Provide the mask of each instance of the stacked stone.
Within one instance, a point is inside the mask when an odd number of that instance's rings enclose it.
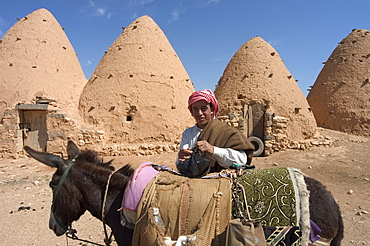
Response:
[[[243,114],[242,112],[239,112],[235,113],[230,113],[227,115],[219,116],[216,118],[223,122],[227,123],[227,124],[236,128],[243,132],[244,130],[244,121]]]
[[[177,144],[170,144],[156,143],[136,145],[128,146],[114,145],[102,148],[102,152],[106,155],[113,156],[129,156],[133,155],[142,156],[146,156],[166,153],[177,152],[179,144],[179,141],[176,141]]]
[[[289,121],[289,119],[284,117],[274,116],[276,117],[272,117],[271,122],[270,120],[266,121],[265,134],[265,155],[269,155],[276,151],[287,149],[289,142],[290,142],[287,135],[287,124]]]
[[[61,114],[56,111],[50,111],[47,115],[46,119],[48,128],[47,129],[48,138],[47,145],[47,151],[50,153],[57,154],[67,158],[66,147],[67,140],[76,140],[75,134],[78,130],[77,124],[73,119],[68,118],[66,114]]]
[[[18,153],[21,152],[23,138],[22,140],[22,133],[19,129],[19,118],[17,110],[6,110],[3,114],[2,121],[0,125],[0,140],[1,144],[0,155],[1,158],[10,158],[8,157],[16,158],[19,156]]]
[[[306,140],[296,141],[290,140],[287,134],[288,128],[289,119],[285,117],[277,116],[271,113],[266,113],[265,125],[264,142],[264,155],[267,156],[272,154],[275,152],[282,151],[288,149],[292,149],[305,150],[311,147],[320,146],[333,146],[336,140],[321,136],[314,136],[310,139]],[[217,117],[219,120],[228,124],[243,132],[244,132],[244,127],[245,121],[243,117],[242,112],[237,112],[235,113],[230,113],[227,115],[221,115]]]

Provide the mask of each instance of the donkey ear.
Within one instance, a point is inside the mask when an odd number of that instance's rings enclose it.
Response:
[[[67,144],[67,148],[68,158],[70,160],[76,157],[80,154],[80,152],[76,144],[71,140],[69,140]]]
[[[64,164],[64,159],[59,156],[44,152],[37,151],[33,149],[28,146],[25,146],[24,149],[29,155],[38,161],[51,167],[56,167],[65,165]]]

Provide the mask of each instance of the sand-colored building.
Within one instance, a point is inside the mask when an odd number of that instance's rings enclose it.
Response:
[[[47,127],[47,121],[58,118],[64,121],[67,117],[75,117],[79,114],[77,108],[80,93],[87,81],[85,77],[75,52],[63,29],[51,13],[45,9],[39,9],[19,20],[5,33],[0,42],[0,83],[1,87],[0,96],[0,110],[1,152],[5,153],[18,152],[22,149],[23,145],[29,145],[35,148],[45,150],[47,146],[47,141],[54,138],[66,138],[61,132],[53,131],[53,123],[49,122]]]
[[[254,37],[242,45],[229,62],[215,89],[215,94],[220,104],[220,114],[232,121],[242,129],[246,135],[259,137],[266,145],[265,154],[269,154],[280,149],[291,148],[304,148],[303,141],[314,136],[316,132],[316,123],[307,101],[291,73],[289,72],[281,58],[274,48],[260,37]]]
[[[325,127],[331,129],[366,136],[370,136],[370,31],[361,29],[354,29],[348,36],[341,41],[329,57],[317,78],[308,95],[307,99],[313,110],[314,115],[319,126]]]
[[[143,155],[159,153],[166,151],[175,151],[182,132],[185,128],[195,124],[187,108],[187,98],[195,89],[179,58],[161,29],[150,17],[144,16],[136,20],[118,37],[105,54],[87,84],[74,50],[62,28],[50,12],[45,9],[39,9],[18,21],[4,36],[0,44],[0,66],[1,70],[0,81],[2,85],[0,108],[2,117],[0,126],[1,136],[1,156],[6,157],[12,154],[22,153],[22,146],[28,145],[36,149],[63,154],[63,148],[68,138],[74,140],[82,147],[94,148],[103,154],[112,155],[138,154]]]
[[[103,138],[107,146],[139,146],[143,144],[150,144],[160,142],[173,142],[179,139],[183,130],[187,127],[193,125],[194,121],[187,109],[187,99],[194,90],[193,85],[179,58],[160,27],[148,16],[142,16],[130,24],[114,42],[101,60],[85,87],[81,95],[79,108],[85,123],[84,128],[98,130],[104,134]],[[94,143],[85,141],[86,146]]]

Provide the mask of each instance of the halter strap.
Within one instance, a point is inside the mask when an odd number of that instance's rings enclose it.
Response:
[[[68,231],[68,226],[67,226],[55,216],[54,212],[55,208],[55,201],[58,194],[71,168],[75,162],[75,161],[78,156],[74,157],[76,158],[73,158],[67,167],[58,183],[57,187],[56,188],[54,193],[53,191],[52,209],[53,215],[54,213],[54,218],[57,224],[65,230]]]
[[[58,183],[58,184],[54,193],[53,194],[53,206],[55,201],[55,200],[61,188],[61,187],[65,180],[71,168],[75,162],[75,161],[78,156],[76,156],[69,164],[66,169]]]

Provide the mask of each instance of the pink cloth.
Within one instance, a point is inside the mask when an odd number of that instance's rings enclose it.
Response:
[[[149,182],[159,173],[151,166],[152,162],[142,162],[136,169],[127,185],[123,195],[122,204],[122,209],[127,209],[132,211],[136,211],[144,190]]]
[[[191,112],[191,105],[196,102],[201,100],[205,100],[207,103],[211,103],[213,105],[214,113],[214,117],[216,117],[218,112],[219,108],[218,102],[214,94],[211,90],[207,89],[205,89],[203,90],[197,91],[192,93],[189,98],[188,101],[188,108]]]

